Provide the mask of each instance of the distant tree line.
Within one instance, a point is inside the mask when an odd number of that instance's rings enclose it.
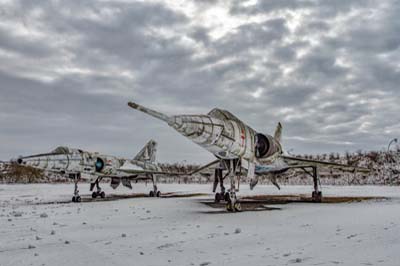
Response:
[[[364,152],[360,150],[354,153],[347,152],[343,154],[335,153],[312,155],[297,155],[296,157],[312,160],[318,160],[368,168],[373,170],[369,174],[353,173],[321,168],[319,172],[320,176],[320,180],[322,184],[337,185],[362,185],[366,184],[375,185],[400,185],[400,150],[388,152],[382,151],[374,151]],[[69,182],[71,181],[54,173],[44,173],[41,171],[33,168],[10,164],[0,163],[0,183],[26,183]],[[271,178],[276,178],[277,182],[281,184],[304,185],[312,183],[312,179],[300,169],[295,169],[276,176],[267,175],[260,177],[259,181],[262,185],[270,183]],[[159,182],[168,183],[212,183],[214,178],[214,169],[210,168],[193,175],[167,175],[159,176]],[[201,166],[197,164],[167,163],[158,164],[164,172],[179,173],[188,173],[192,172]],[[247,181],[244,173],[242,181]]]

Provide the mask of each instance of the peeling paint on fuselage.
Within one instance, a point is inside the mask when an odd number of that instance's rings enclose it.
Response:
[[[252,162],[257,162],[255,149],[256,145],[256,138],[257,132],[227,111],[219,109],[214,109],[207,115],[180,115],[171,117],[168,124],[184,136],[190,139],[197,144],[212,153],[217,157],[221,159],[240,159]],[[279,148],[272,154],[267,157],[273,157],[277,153],[281,152],[280,143],[272,143]],[[272,136],[266,135],[270,141],[274,141]]]
[[[51,153],[29,156],[19,160],[21,165],[29,166],[46,171],[60,173],[66,175],[80,173],[81,177],[85,179],[91,179],[96,178],[99,176],[106,176],[110,177],[119,176],[130,176],[118,170],[127,162],[135,166],[139,169],[143,169],[156,171],[161,169],[157,165],[147,162],[136,160],[129,160],[108,155],[104,155],[65,147],[60,147]]]

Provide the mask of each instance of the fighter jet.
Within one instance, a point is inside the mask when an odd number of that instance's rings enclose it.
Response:
[[[228,111],[216,108],[212,110],[206,115],[180,115],[170,116],[153,110],[132,102],[127,104],[132,108],[138,110],[165,122],[181,134],[212,153],[218,159],[190,173],[192,174],[203,170],[214,165],[218,165],[215,171],[213,192],[215,192],[219,182],[220,184],[220,193],[215,193],[215,201],[225,200],[227,202],[226,207],[228,211],[241,211],[241,206],[235,193],[239,191],[240,178],[243,170],[247,171],[247,177],[250,181],[250,188],[253,189],[257,185],[259,175],[270,174],[274,175],[282,173],[290,169],[295,168],[303,169],[308,174],[313,177],[314,189],[312,193],[312,199],[317,202],[322,201],[322,193],[319,188],[318,167],[322,166],[339,169],[345,171],[355,171],[368,172],[369,169],[356,167],[345,165],[303,159],[285,155],[281,146],[282,126],[279,122],[273,135],[263,134],[253,129]],[[230,185],[230,189],[226,193],[223,182],[226,177],[229,177]],[[273,183],[279,187],[273,178]],[[223,176],[223,171],[228,172]]]
[[[115,189],[121,184],[132,189],[131,181],[146,180],[151,180],[153,184],[153,189],[149,193],[149,197],[160,197],[160,192],[157,188],[157,175],[162,174],[168,174],[157,165],[156,158],[157,144],[154,140],[150,140],[140,152],[132,160],[119,158],[114,156],[104,155],[66,147],[59,147],[49,153],[20,157],[16,160],[12,160],[13,162],[23,166],[31,167],[45,171],[59,174],[73,180],[75,184],[74,193],[72,199],[73,202],[80,202],[81,198],[79,194],[78,183],[81,179],[90,180],[90,191],[93,191],[92,198],[100,197],[104,199],[105,193],[100,186],[100,181],[104,178],[111,178],[111,188]]]

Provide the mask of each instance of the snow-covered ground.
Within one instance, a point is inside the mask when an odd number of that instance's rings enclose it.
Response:
[[[46,202],[61,202],[71,200],[72,184],[32,184],[28,185],[0,185],[0,266],[17,265],[174,265],[372,265],[400,265],[400,187],[376,187],[372,186],[354,187],[323,187],[324,195],[357,196],[389,196],[390,200],[377,200],[355,203],[329,204],[312,204],[302,203],[279,205],[280,210],[235,213],[215,212],[209,207],[200,203],[199,199],[212,198],[212,194],[195,198],[134,198],[112,201],[81,203],[46,204]],[[297,186],[283,187],[280,192],[271,186],[259,186],[253,191],[249,191],[248,186],[243,186],[241,195],[311,193],[311,186]],[[161,192],[177,192],[186,193],[201,192],[210,193],[210,185],[182,185],[160,184]],[[109,194],[125,194],[133,192],[125,188],[112,189],[104,184],[105,191]],[[134,193],[147,193],[151,186],[134,184]],[[80,186],[81,195],[89,196],[87,183]]]

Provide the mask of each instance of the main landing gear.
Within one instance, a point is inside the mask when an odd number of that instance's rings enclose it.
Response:
[[[161,196],[161,192],[157,189],[156,180],[157,182],[155,175],[151,175],[150,177],[152,181],[153,185],[153,191],[152,189],[149,193],[149,197],[159,197]]]
[[[223,182],[227,175],[225,177],[221,176],[223,175],[223,169],[219,168],[218,167],[215,171],[213,187],[213,192],[216,192],[216,190],[219,182],[220,186],[220,192],[217,192],[215,195],[215,203],[218,203],[223,200],[228,201],[228,198],[229,196],[227,192],[225,192],[225,188],[223,184]]]
[[[316,166],[313,166],[311,167],[312,171],[313,172],[311,172],[304,167],[304,168],[301,169],[304,171],[313,178],[314,191],[312,193],[312,201],[316,203],[321,203],[322,201],[322,191],[320,191],[320,182],[318,174],[318,170]]]
[[[90,189],[92,191],[95,185],[96,187],[96,191],[93,191],[92,196],[93,199],[98,198],[96,197],[105,198],[105,192],[103,191],[102,190],[100,186],[99,185],[100,181],[101,183],[102,177],[100,177],[96,179],[95,183],[92,183]]]

